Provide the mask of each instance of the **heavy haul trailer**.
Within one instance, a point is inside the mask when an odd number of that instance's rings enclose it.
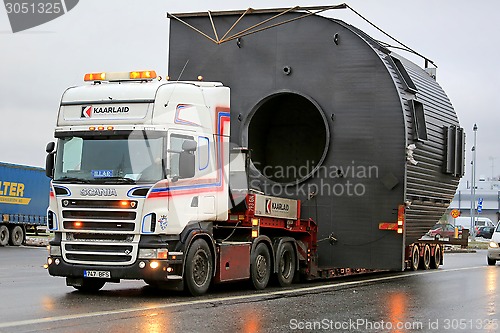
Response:
[[[256,289],[265,288],[272,273],[284,287],[299,275],[311,279],[367,270],[396,270],[438,267],[442,262],[443,249],[436,243],[417,240],[441,216],[452,197],[463,167],[463,135],[451,105],[437,82],[417,66],[388,51],[356,29],[341,22],[314,15],[217,46],[190,29],[230,27],[236,20],[247,27],[275,15],[274,9],[244,14],[236,12],[204,14],[177,14],[171,24],[169,68],[176,81],[157,80],[153,71],[118,73],[92,73],[85,75],[86,85],[70,88],[62,96],[55,133],[59,143],[47,145],[47,174],[53,178],[47,224],[56,237],[50,242],[48,268],[50,275],[66,277],[67,284],[81,290],[98,290],[107,282],[118,282],[122,279],[142,279],[154,286],[188,290],[195,295],[204,293],[211,283],[250,279]],[[286,19],[298,17],[300,9],[279,16]],[[182,81],[203,75],[206,81]]]
[[[342,21],[310,14],[334,7],[316,7],[287,10],[255,10],[202,13],[170,14],[169,75],[174,78],[203,76],[207,80],[218,80],[231,88],[231,141],[252,151],[251,172],[252,184],[265,193],[301,199],[301,218],[313,218],[318,225],[318,239],[330,239],[317,243],[319,267],[342,267],[399,270],[418,264],[417,251],[422,258],[430,250],[433,256],[436,246],[417,241],[442,216],[452,199],[464,170],[464,134],[451,103],[436,79],[434,69],[420,67],[392,51],[360,30]],[[398,210],[405,226],[398,233]],[[303,173],[282,173],[291,166]]]
[[[46,214],[49,198],[50,179],[46,177],[44,169],[29,166],[4,163],[0,163],[0,246],[4,246],[8,244],[15,246],[21,245],[26,240],[26,231],[32,229],[36,230],[37,226],[47,226]]]

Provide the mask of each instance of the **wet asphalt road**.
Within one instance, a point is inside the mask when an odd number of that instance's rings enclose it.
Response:
[[[65,279],[49,277],[43,266],[46,255],[45,248],[0,248],[0,332],[239,332],[280,332],[303,331],[366,332],[500,332],[500,263],[493,267],[486,266],[486,251],[479,251],[474,254],[445,254],[445,264],[438,270],[413,272],[373,274],[334,280],[296,285],[286,289],[272,287],[260,292],[252,291],[246,283],[220,285],[204,297],[192,298],[180,293],[155,290],[138,281],[126,281],[119,284],[107,284],[101,292],[94,294],[83,294],[65,286]]]

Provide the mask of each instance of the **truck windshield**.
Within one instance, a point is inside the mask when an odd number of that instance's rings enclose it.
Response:
[[[159,132],[135,131],[127,135],[91,136],[87,134],[60,137],[57,150],[54,180],[59,181],[94,183],[153,183],[165,178],[164,165],[164,136]]]

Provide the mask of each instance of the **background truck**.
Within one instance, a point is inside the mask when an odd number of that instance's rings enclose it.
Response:
[[[50,180],[45,174],[44,169],[35,167],[4,163],[0,163],[0,246],[10,245],[19,246],[25,241],[27,229],[35,231],[38,226],[47,226],[46,214],[49,198]]]
[[[122,279],[142,279],[151,285],[187,290],[194,295],[205,293],[212,281],[219,282],[250,279],[256,289],[265,288],[272,274],[284,287],[300,276],[310,280],[373,270],[438,269],[443,257],[443,249],[437,241],[418,240],[444,213],[454,194],[464,167],[464,134],[449,100],[436,81],[433,69],[423,69],[346,23],[310,13],[324,7],[296,8],[289,10],[256,10],[181,14],[171,14],[169,69],[176,81],[157,80],[154,71],[85,74],[89,84],[68,89],[62,96],[55,133],[58,142],[47,144],[47,174],[53,177],[47,227],[56,233],[49,250],[48,267],[50,275],[66,277],[67,284],[81,290],[98,290],[107,282],[118,282]],[[277,17],[284,22],[267,29],[261,26]],[[225,30],[226,43],[218,39],[217,29]],[[214,39],[202,31],[214,31]],[[259,33],[249,34],[255,26]]]

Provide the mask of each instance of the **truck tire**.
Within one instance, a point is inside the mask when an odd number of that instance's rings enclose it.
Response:
[[[431,250],[429,245],[425,243],[423,256],[421,262],[421,268],[424,270],[429,270],[431,265]]]
[[[289,286],[293,283],[294,276],[296,269],[296,264],[295,255],[293,247],[290,242],[286,242],[280,247],[279,252],[277,256],[278,263],[277,272],[277,279],[280,286],[283,287]]]
[[[434,254],[431,259],[431,268],[434,269],[438,269],[441,263],[441,255],[442,257],[441,249],[439,245],[436,245],[434,250]]]
[[[10,230],[9,244],[13,246],[19,246],[23,243],[24,239],[24,231],[22,227],[20,226],[15,226]]]
[[[496,265],[496,261],[495,259],[491,259],[487,257],[487,261],[488,265],[492,266]]]
[[[265,243],[259,243],[256,247],[253,254],[252,253],[250,272],[251,270],[251,279],[253,287],[257,290],[265,289],[269,281],[271,273],[271,259],[269,250]]]
[[[194,296],[198,296],[206,293],[211,283],[213,272],[213,264],[211,251],[207,243],[204,239],[198,238],[193,242],[188,251],[186,258],[185,270],[184,274],[185,278],[185,284],[190,294]]]
[[[9,240],[9,231],[6,225],[0,225],[0,246],[5,246],[8,244]]]
[[[81,286],[77,286],[73,285],[74,288],[80,291],[85,292],[96,292],[98,291],[105,285],[106,281],[102,279],[94,278],[84,278]]]
[[[418,270],[420,263],[420,256],[419,249],[418,245],[414,245],[412,249],[411,256],[411,267],[410,265],[411,270],[415,271]]]

